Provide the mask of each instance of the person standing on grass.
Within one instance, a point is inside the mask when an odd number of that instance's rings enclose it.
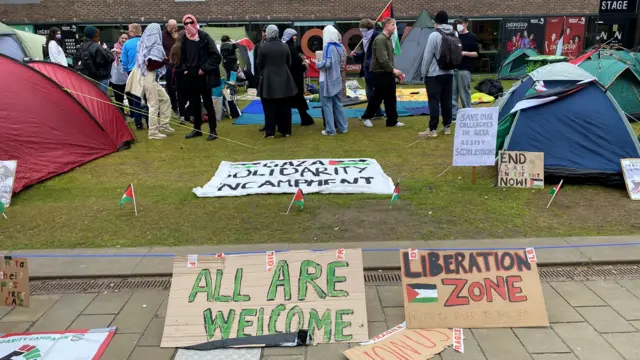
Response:
[[[98,82],[102,91],[108,95],[110,73],[112,64],[115,58],[111,51],[110,52],[105,44],[100,45],[100,33],[98,29],[92,26],[88,26],[83,30],[86,37],[84,42],[80,46],[79,50],[81,59],[82,73],[86,76]]]
[[[113,51],[115,58],[111,70],[110,85],[112,89],[116,104],[121,112],[124,114],[124,96],[128,74],[124,70],[122,65],[121,56],[123,45],[128,39],[128,34],[123,33],[115,44]]]
[[[365,83],[367,102],[372,100],[374,92],[374,84],[370,67],[372,56],[372,49],[373,41],[380,33],[379,29],[371,19],[362,19],[359,26],[363,38],[359,48],[361,51],[354,50],[351,55],[357,63],[361,63],[360,77],[364,77]],[[380,118],[384,116],[384,114],[379,106],[375,113],[374,118]],[[370,120],[362,120],[365,127],[374,127]]]
[[[345,134],[348,130],[348,121],[345,115],[342,100],[340,94],[344,85],[341,70],[344,66],[344,62],[346,53],[340,42],[342,37],[338,31],[332,26],[328,25],[323,30],[323,57],[316,65],[320,73],[319,80],[319,85],[320,97],[323,114],[325,121],[325,129],[320,133],[325,136],[335,136],[337,131]]]
[[[194,120],[194,130],[185,136],[185,140],[201,136],[202,114],[201,108],[203,104],[208,115],[210,132],[206,140],[216,140],[218,136],[215,112],[212,99],[212,89],[221,84],[220,69],[222,58],[213,39],[205,32],[200,30],[195,16],[188,14],[183,17],[182,21],[185,28],[185,35],[181,38],[180,67],[179,71],[185,76],[186,84],[189,94],[189,104]]]
[[[265,138],[274,138],[276,130],[286,137],[291,136],[292,108],[291,98],[298,92],[294,79],[289,70],[291,63],[291,56],[289,48],[280,40],[278,28],[274,25],[268,25],[266,32],[266,42],[261,46],[257,62],[261,76],[260,82],[258,88],[258,96],[261,98],[265,115]]]
[[[473,64],[473,59],[478,58],[478,48],[477,37],[468,30],[469,19],[462,16],[458,18],[457,30],[458,36],[462,45],[462,59],[461,63],[454,72],[452,90],[452,118],[454,121],[457,117],[458,105],[458,97],[460,101],[460,108],[471,108],[471,72]],[[526,37],[527,47],[530,40]]]
[[[421,73],[424,78],[429,102],[430,118],[429,127],[426,131],[418,133],[419,135],[433,138],[437,137],[437,127],[439,123],[440,113],[441,108],[445,135],[450,135],[451,131],[450,127],[452,120],[452,97],[453,75],[455,66],[448,66],[452,64],[445,64],[452,69],[443,69],[439,66],[446,60],[442,53],[448,53],[446,45],[450,42],[459,41],[454,32],[452,26],[448,24],[448,14],[444,11],[439,11],[435,17],[435,23],[436,31],[430,34],[424,52],[421,68]],[[445,52],[441,51],[445,42]]]
[[[181,48],[183,40],[185,36],[185,32],[184,30],[179,33],[175,43],[172,48],[169,54],[169,60],[173,70],[172,74],[166,76],[171,76],[173,82],[175,86],[180,117],[180,124],[186,124],[187,122],[191,122],[190,117],[186,110],[186,104],[188,100],[188,90],[186,82],[186,77],[182,71],[179,71],[181,60]]]
[[[304,97],[304,77],[308,64],[308,60],[302,58],[298,52],[295,45],[297,38],[297,32],[293,29],[289,28],[284,31],[282,41],[284,43],[288,46],[291,56],[291,64],[289,69],[297,88],[297,94],[291,99],[292,107],[298,110],[301,118],[301,126],[309,126],[314,124],[314,120],[308,113],[309,108],[306,100]]]
[[[164,62],[165,64],[165,79],[166,83],[165,88],[171,101],[171,107],[173,112],[177,114],[179,109],[178,105],[176,84],[173,80],[173,67],[168,58],[169,55],[178,35],[177,23],[175,19],[170,19],[167,23],[165,29],[162,33],[162,42],[163,48],[167,57]],[[178,115],[183,116],[183,113]]]
[[[261,41],[255,45],[254,50],[254,71],[257,83],[259,84],[261,76],[259,64],[258,63],[259,53],[262,46],[266,41],[266,30],[269,25],[264,25],[262,28]],[[260,133],[266,130],[266,117],[265,119],[265,124],[259,129]],[[261,105],[263,105],[262,98],[261,100]],[[264,112],[264,105],[263,107],[263,114]]]
[[[141,27],[138,23],[133,23],[128,26],[129,41],[128,39],[123,46],[122,51],[121,59],[124,71],[129,75],[133,70],[136,64],[138,44],[142,33]],[[143,119],[141,99],[133,94],[128,94],[130,110],[137,130],[143,130],[144,128],[142,119]]]
[[[223,35],[221,38],[220,52],[223,58],[223,67],[225,71],[226,75],[226,80],[231,82],[231,72],[237,72],[238,64],[238,59],[236,53],[238,49],[238,45],[234,43],[228,35]]]
[[[46,40],[46,46],[48,53],[48,57],[51,62],[67,67],[68,65],[66,56],[64,52],[59,43],[62,38],[60,31],[60,29],[56,27],[52,27],[47,35]]]
[[[383,19],[383,32],[373,40],[372,51],[372,57],[369,72],[371,70],[374,89],[373,97],[368,102],[366,110],[361,119],[367,126],[370,121],[375,115],[383,101],[387,118],[386,123],[386,127],[399,127],[404,126],[404,123],[398,121],[396,90],[396,77],[402,77],[403,75],[401,71],[395,68],[393,44],[391,38],[395,31],[396,27],[396,21],[392,18]]]

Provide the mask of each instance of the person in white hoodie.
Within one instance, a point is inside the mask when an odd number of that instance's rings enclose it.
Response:
[[[63,50],[59,44],[62,38],[61,34],[60,29],[56,27],[52,27],[49,31],[46,39],[47,49],[50,61],[66,67],[67,66],[67,59],[65,54]]]
[[[444,130],[444,135],[450,135],[451,131],[450,127],[452,120],[452,86],[454,70],[442,70],[437,62],[440,57],[443,34],[453,34],[453,27],[448,24],[448,14],[444,11],[439,11],[435,17],[435,23],[436,31],[430,34],[424,52],[421,68],[421,73],[424,79],[428,95],[430,115],[429,128],[425,131],[419,133],[420,136],[433,137],[437,137],[437,128],[439,123],[440,109],[442,110],[442,114]]]

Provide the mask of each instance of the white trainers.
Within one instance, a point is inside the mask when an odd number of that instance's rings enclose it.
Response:
[[[405,124],[401,122],[397,122],[394,126],[395,127],[401,127],[405,126]]]
[[[445,127],[443,132],[445,136],[446,135],[451,135],[451,129],[448,125],[448,127]]]
[[[433,130],[434,131],[427,130],[423,132],[421,132],[419,134],[419,136],[424,137],[434,138],[438,136],[437,131]]]
[[[167,135],[157,132],[155,133],[149,133],[148,138],[148,139],[153,140],[167,139]]]
[[[324,130],[320,133],[324,136],[336,136],[335,132],[334,134],[332,134],[328,133]]]
[[[373,125],[370,119],[361,119],[362,122],[364,126],[369,128],[373,127]]]
[[[172,133],[176,131],[172,128],[171,128],[169,124],[165,124],[161,126],[160,125],[158,131],[163,131],[168,133]]]

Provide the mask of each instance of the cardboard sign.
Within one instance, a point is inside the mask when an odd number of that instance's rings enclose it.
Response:
[[[453,166],[494,166],[495,160],[497,133],[497,127],[499,119],[499,110],[496,106],[487,108],[466,108],[458,110],[454,137]]]
[[[17,160],[4,161],[0,160],[0,202],[4,203],[5,207],[9,207],[12,195],[15,177],[17,165]]]
[[[360,342],[368,340],[368,330],[362,256],[362,249],[345,249],[345,261],[336,260],[336,249],[321,252],[303,251],[277,252],[275,262],[270,271],[265,266],[265,254],[226,256],[221,259],[211,256],[199,256],[196,268],[185,267],[186,257],[176,257],[174,261],[174,271],[161,347],[182,347],[214,340],[272,334],[280,332],[293,332],[299,329],[309,329],[317,343],[335,343]]]
[[[26,258],[14,258],[6,257],[0,259],[0,307],[29,307],[29,280],[28,263]]]
[[[625,159],[621,159],[621,165],[624,178],[626,186],[629,196],[631,200],[640,200],[640,159],[634,159],[629,158]]]
[[[387,331],[360,345],[360,347],[350,349],[344,352],[348,359],[355,360],[418,360],[429,359],[441,352],[447,347],[452,345],[452,331],[448,329],[407,329],[405,323],[403,323]]]
[[[499,157],[498,186],[503,187],[533,188],[540,189],[544,188],[544,153],[540,152],[529,152],[501,151]]]
[[[294,194],[300,188],[305,194],[314,193],[363,193],[392,195],[394,188],[394,184],[375,159],[359,158],[357,159],[310,159],[288,160],[272,160],[248,162],[222,162],[212,179],[202,187],[194,188],[193,192],[199,197],[209,197],[240,196],[252,194]]]
[[[410,260],[408,250],[401,251],[401,261],[405,316],[408,328],[471,328],[548,326],[548,320],[536,263],[529,262],[524,249],[515,251],[419,251],[418,259]]]
[[[33,333],[22,333],[0,334],[0,359],[15,360],[45,360],[68,359],[100,359],[107,348],[116,331],[115,327],[110,328],[43,332]]]

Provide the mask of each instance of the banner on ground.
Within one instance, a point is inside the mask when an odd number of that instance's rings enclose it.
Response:
[[[377,336],[366,342],[359,344],[362,346],[349,349],[344,352],[348,359],[353,360],[395,360],[399,359],[408,360],[422,360],[431,358],[453,344],[451,329],[406,329],[406,323],[403,323]]]
[[[503,45],[505,59],[512,53],[518,49],[526,50],[527,49],[532,49],[540,53],[542,48],[545,31],[545,18],[541,17],[536,17],[534,18],[516,18],[503,21],[503,25],[502,36],[504,40],[504,47]]]
[[[506,151],[501,151],[499,155],[499,163],[498,186],[503,187],[535,188],[540,189],[544,188],[544,153],[540,152],[528,152]]]
[[[84,360],[100,359],[110,342],[115,333],[116,327],[110,328],[86,330],[77,330],[35,333],[28,333],[0,334],[0,359],[16,359],[35,360],[39,359],[54,360],[67,360],[71,359]]]
[[[11,307],[29,307],[29,278],[28,263],[26,258],[17,258],[5,257],[0,259],[0,307],[6,306]]]
[[[317,252],[310,251],[268,252],[263,254],[211,257],[176,257],[161,347],[183,347],[214,340],[294,332],[300,329],[308,329],[317,343],[342,343],[367,341],[368,332],[362,254],[361,249],[342,249]]]
[[[495,163],[496,143],[497,137],[497,127],[499,119],[499,110],[496,106],[486,108],[466,108],[458,110],[454,137],[453,166],[493,166]]]
[[[408,328],[417,329],[454,328],[527,327],[545,326],[549,324],[537,267],[534,259],[531,263],[524,249],[511,251],[418,251],[417,257],[408,250],[401,250],[401,272],[403,289],[405,316]]]
[[[640,159],[634,159],[628,158],[626,159],[621,159],[621,165],[626,186],[629,196],[631,200],[640,200]]]
[[[4,207],[9,207],[12,195],[13,189],[17,166],[17,160],[12,160],[4,161],[0,160],[0,202],[4,203]]]
[[[202,187],[196,188],[192,191],[199,197],[211,197],[240,196],[254,194],[260,194],[295,193],[299,187],[305,194],[314,193],[362,193],[391,195],[394,189],[394,185],[390,177],[385,174],[381,167],[375,159],[309,159],[287,160],[268,160],[248,162],[222,162],[212,179]]]

